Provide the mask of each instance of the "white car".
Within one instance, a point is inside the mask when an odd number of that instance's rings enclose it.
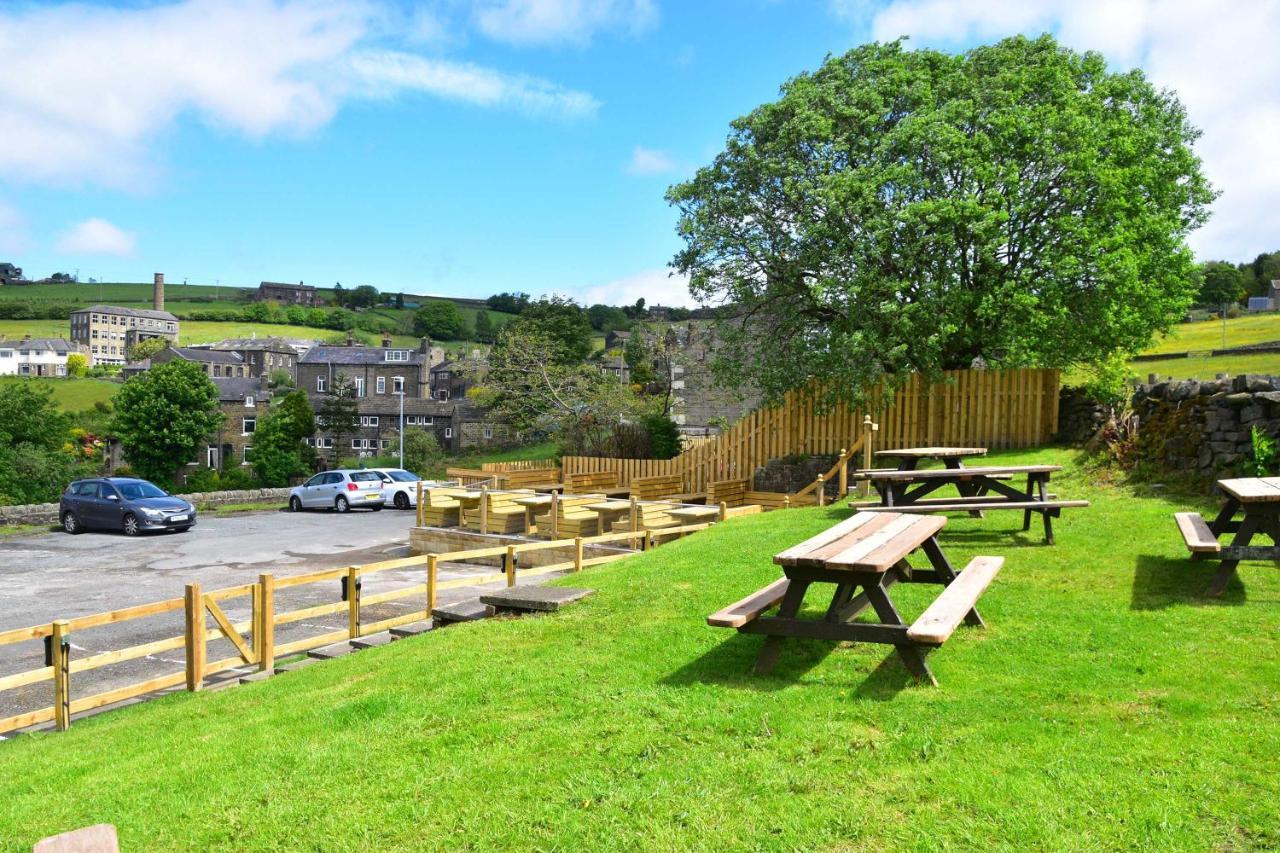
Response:
[[[407,470],[394,468],[375,468],[370,470],[381,478],[383,484],[382,491],[384,502],[402,510],[406,510],[417,506],[417,488],[421,478]],[[435,485],[432,480],[428,485]]]
[[[294,512],[312,508],[324,508],[344,513],[358,507],[377,511],[383,509],[382,478],[374,471],[337,469],[317,474],[303,484],[292,489],[289,498],[289,509]]]

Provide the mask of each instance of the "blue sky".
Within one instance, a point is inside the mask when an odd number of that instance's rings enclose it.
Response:
[[[1182,94],[1205,136],[1200,148],[1210,175],[1224,192],[1212,224],[1194,240],[1200,255],[1239,259],[1280,246],[1280,169],[1273,151],[1280,125],[1280,63],[1260,50],[1243,70],[1228,49],[1210,61],[1216,42],[1249,31],[1255,44],[1276,43],[1280,8],[1273,2],[1241,3],[1226,10],[1194,2],[1040,2],[975,4],[958,0],[670,2],[658,0],[493,0],[412,4],[356,1],[190,0],[177,3],[90,4],[6,3],[0,7],[0,52],[14,58],[0,81],[0,127],[10,128],[0,149],[0,254],[37,276],[78,269],[82,278],[140,281],[161,270],[173,281],[252,285],[264,279],[472,296],[510,290],[566,292],[586,301],[686,302],[682,283],[668,278],[664,268],[678,246],[664,188],[715,156],[734,117],[775,96],[780,82],[866,40],[910,33],[913,43],[956,49],[1016,32],[1053,31],[1073,46],[1099,48],[1119,67],[1138,65]]]

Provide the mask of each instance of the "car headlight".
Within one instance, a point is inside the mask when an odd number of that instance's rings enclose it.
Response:
[[[164,517],[164,512],[161,510],[149,508],[143,508],[143,513],[150,518],[159,519]]]

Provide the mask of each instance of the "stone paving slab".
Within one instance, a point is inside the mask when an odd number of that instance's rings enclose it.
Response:
[[[268,670],[258,672],[243,676],[239,680],[241,684],[258,682],[267,680],[274,675],[273,671]]]
[[[491,606],[484,604],[478,599],[471,599],[437,607],[433,611],[433,620],[440,626],[458,622],[474,621],[486,618],[494,614],[494,610]]]
[[[562,606],[575,602],[593,594],[594,590],[581,588],[545,587],[537,586],[518,586],[482,595],[479,601],[500,610],[551,612],[559,610]]]
[[[325,646],[307,652],[308,656],[312,658],[326,660],[341,657],[351,653],[355,650],[349,641],[345,640]]]
[[[320,662],[321,658],[310,657],[306,657],[291,663],[275,667],[275,673],[280,674],[295,671]]]
[[[431,631],[435,628],[433,619],[427,619],[391,628],[390,633],[394,638],[399,639],[414,636]]]
[[[392,642],[394,638],[389,631],[384,631],[378,633],[358,638],[350,641],[350,644],[353,648],[362,650],[386,645]]]

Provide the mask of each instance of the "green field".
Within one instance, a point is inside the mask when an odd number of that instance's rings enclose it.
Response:
[[[43,284],[0,287],[0,301],[20,301],[87,305],[99,303],[136,307],[145,304],[146,308],[152,305],[153,287],[152,283],[110,283],[94,284],[76,283],[72,284]],[[165,283],[166,305],[197,299],[201,302],[189,303],[202,309],[216,307],[220,302],[204,302],[208,299],[216,299],[227,303],[245,302],[251,289]]]
[[[311,340],[324,340],[342,333],[332,330],[323,330],[310,327],[246,322],[184,321],[180,324],[180,345],[216,342],[228,338],[278,336]],[[0,320],[0,337],[19,338],[25,333],[36,337],[67,337],[69,333],[69,322],[54,320]],[[420,339],[411,336],[393,335],[395,346],[416,347]]]
[[[32,378],[0,376],[0,386],[29,382],[51,388],[53,392],[53,398],[61,410],[69,412],[76,412],[91,408],[96,402],[105,402],[111,400],[120,387],[119,383],[101,379],[79,378]]]
[[[930,659],[941,686],[917,687],[887,647],[790,640],[772,676],[748,674],[762,638],[706,627],[705,616],[778,577],[770,556],[848,515],[846,508],[800,509],[743,518],[565,581],[597,592],[561,614],[453,627],[230,691],[204,695],[180,694],[74,723],[68,733],[28,736],[0,746],[0,849],[24,850],[44,835],[103,821],[118,826],[123,849],[359,850],[470,849],[1112,849],[1259,850],[1280,848],[1280,633],[1275,629],[1280,573],[1272,564],[1248,564],[1220,601],[1201,597],[1214,567],[1189,561],[1170,515],[1196,502],[1147,497],[1086,481],[1068,450],[993,454],[992,462],[1056,461],[1068,467],[1053,483],[1063,496],[1093,500],[1092,508],[1065,511],[1054,547],[1020,531],[1016,512],[952,518],[940,541],[960,567],[975,554],[1003,554],[1008,562],[980,603],[987,629],[962,628]],[[918,615],[937,588],[901,584],[894,597],[908,619]]]
[[[1227,348],[1280,340],[1280,313],[1267,313],[1246,315],[1226,321],[1225,347],[1223,341],[1223,323],[1219,320],[1180,324],[1167,336],[1143,352],[1148,353],[1187,352]]]
[[[1183,379],[1214,379],[1218,373],[1226,373],[1232,376],[1247,373],[1280,375],[1280,353],[1264,353],[1253,355],[1237,355],[1214,357],[1183,358],[1130,363],[1135,375],[1145,382],[1149,374],[1155,373],[1162,378],[1171,377]]]

